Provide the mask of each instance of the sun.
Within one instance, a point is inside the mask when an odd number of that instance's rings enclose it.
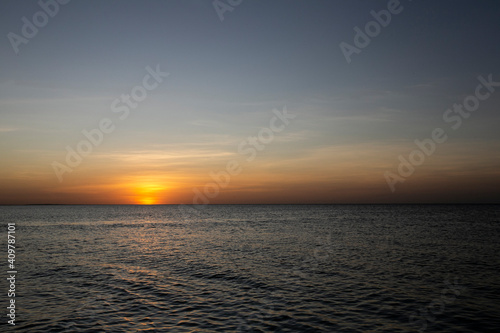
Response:
[[[142,205],[151,205],[160,204],[162,201],[163,193],[166,187],[153,183],[141,183],[134,186],[133,193],[134,193],[133,198],[135,203]]]
[[[144,205],[152,205],[157,204],[157,202],[156,198],[150,197],[148,197],[138,198],[139,204]]]

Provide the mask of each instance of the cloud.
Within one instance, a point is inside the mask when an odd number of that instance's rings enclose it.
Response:
[[[11,132],[21,130],[18,128],[12,128],[0,127],[0,132]]]

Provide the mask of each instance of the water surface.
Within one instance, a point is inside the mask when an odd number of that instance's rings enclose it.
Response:
[[[16,296],[17,312],[16,332],[78,331],[83,332],[107,331],[118,332],[144,331],[153,332],[406,332],[498,332],[500,328],[500,245],[500,206],[380,205],[215,205],[183,210],[175,206],[0,206],[2,247],[6,248],[6,222],[16,222],[18,279]],[[8,289],[3,278],[0,287]]]

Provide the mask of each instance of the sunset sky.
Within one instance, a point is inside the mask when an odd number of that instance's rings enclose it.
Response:
[[[215,7],[211,0],[131,1],[43,1],[52,15],[46,14],[37,1],[0,1],[0,28],[2,35],[0,54],[0,204],[50,203],[55,204],[299,203],[366,203],[477,202],[500,203],[500,1],[402,0],[397,7],[394,1],[328,0],[307,1],[267,0],[220,1]],[[389,12],[391,21],[373,32],[369,42],[346,59],[340,45],[344,42],[355,48],[356,26],[364,33],[366,24],[375,19],[372,13]],[[425,156],[414,141],[428,142],[437,127],[448,137]],[[420,162],[409,176],[402,175],[401,158]],[[475,111],[459,113],[446,111],[464,103]],[[405,182],[388,183],[389,174]]]

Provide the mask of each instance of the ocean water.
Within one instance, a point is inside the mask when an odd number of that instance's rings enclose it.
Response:
[[[186,206],[84,206],[0,206],[1,242],[5,259],[1,281],[3,310],[2,331],[33,332],[372,332],[500,332],[500,206],[488,205],[455,206],[451,205],[219,205],[194,207]],[[9,328],[7,322],[7,222],[16,222],[16,326]]]

